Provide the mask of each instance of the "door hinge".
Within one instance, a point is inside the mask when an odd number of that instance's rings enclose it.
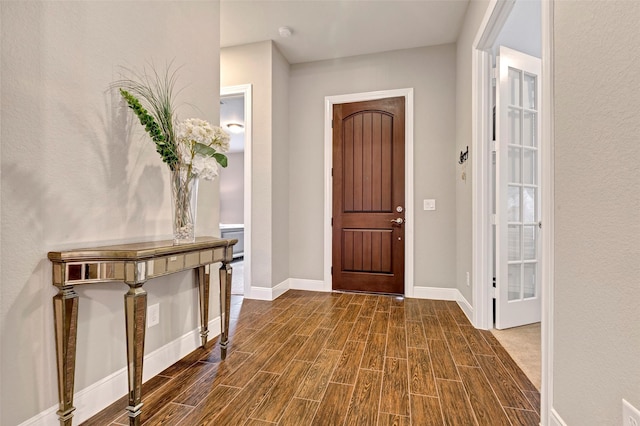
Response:
[[[498,144],[496,140],[493,140],[491,144],[491,151],[493,152],[497,152],[498,148]]]
[[[496,299],[496,287],[492,287],[490,288],[491,296],[494,299]]]
[[[497,221],[496,216],[496,214],[491,214],[490,217],[490,222],[492,225],[496,225]]]
[[[331,127],[333,130],[334,125],[334,121],[332,118],[331,123]]]
[[[331,218],[331,226],[333,226],[334,222],[333,218]]]
[[[496,86],[497,78],[497,67],[491,69],[491,77],[492,85],[495,86]]]

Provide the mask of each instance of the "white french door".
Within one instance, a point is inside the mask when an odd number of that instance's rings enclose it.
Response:
[[[498,64],[496,99],[496,285],[496,328],[501,329],[539,322],[541,315],[540,219],[540,123],[541,63],[539,59],[501,46]]]

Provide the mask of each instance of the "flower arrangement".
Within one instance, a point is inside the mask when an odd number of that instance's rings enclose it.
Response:
[[[178,120],[174,107],[174,91],[177,73],[168,66],[162,75],[154,70],[151,74],[131,72],[135,78],[119,80],[115,84],[124,100],[133,111],[153,142],[162,160],[169,166],[171,173],[171,185],[174,208],[173,222],[175,243],[195,241],[195,226],[198,179],[213,180],[218,174],[218,166],[227,167],[227,157],[223,154],[229,150],[229,136],[219,126],[213,126],[205,120],[191,118],[182,121]]]

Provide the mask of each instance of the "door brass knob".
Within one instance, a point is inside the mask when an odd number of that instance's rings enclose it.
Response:
[[[398,219],[393,219],[389,221],[392,223],[399,224],[399,225],[403,223],[405,221],[401,218],[396,218]]]

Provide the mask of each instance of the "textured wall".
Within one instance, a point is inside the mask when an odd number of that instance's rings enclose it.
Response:
[[[181,101],[197,106],[197,111],[185,105],[180,114],[218,122],[219,68],[219,4],[215,2],[154,2],[152,7],[143,2],[36,1],[32,2],[1,2],[1,111],[2,115],[1,298],[0,312],[2,359],[2,392],[0,425],[16,425],[57,403],[52,304],[51,266],[47,258],[47,251],[120,241],[154,239],[171,236],[169,174],[152,144],[115,93],[108,92],[109,84],[118,78],[121,65],[138,68],[153,59],[158,65],[174,59],[182,67],[179,80],[188,87],[181,93]],[[125,366],[123,295],[127,287],[123,284],[78,287],[80,298],[76,390],[81,390]],[[190,274],[184,273],[172,279],[158,279],[146,284],[150,303],[160,303],[161,324],[149,330],[146,342],[147,353],[198,327],[197,297]],[[218,220],[217,183],[201,184],[198,234],[216,233]],[[213,316],[217,316],[217,291],[212,291]]]
[[[640,409],[640,280],[640,145],[639,141],[640,129],[640,3],[634,1],[580,2],[556,1],[555,6],[554,44],[555,172],[555,246],[554,407],[568,425],[621,425],[621,399],[625,398]]]
[[[271,41],[261,42],[221,49],[221,85],[225,86],[252,84],[253,114],[252,154],[251,261],[252,286],[261,287],[274,287],[289,278],[288,257],[288,193],[287,189],[288,175],[288,88],[289,64]]]
[[[466,272],[471,272],[472,262],[472,157],[475,153],[471,151],[472,139],[472,65],[473,43],[489,3],[485,1],[472,0],[469,4],[461,32],[456,45],[456,108],[455,112],[456,126],[456,148],[451,161],[456,161],[455,176],[456,211],[455,218],[456,234],[455,245],[456,249],[455,284],[469,303],[474,303],[472,299],[472,287],[474,283],[470,281],[470,286],[466,286]],[[470,147],[469,160],[462,166],[456,163],[460,152],[465,150],[468,145]],[[462,180],[461,175],[466,172],[466,180]]]
[[[251,148],[252,160],[251,239],[251,285],[261,287],[272,287],[271,277],[272,273],[272,167],[272,120],[271,51],[272,47],[269,41],[221,49],[221,86],[252,84],[252,144]]]
[[[289,137],[288,133],[289,115],[289,75],[290,65],[274,44],[272,44],[272,108],[273,144],[272,167],[273,173],[272,202],[273,210],[272,223],[273,235],[272,246],[273,258],[272,281],[274,287],[290,277],[289,264]]]
[[[455,287],[455,115],[455,44],[403,50],[334,60],[291,65],[290,103],[290,269],[292,278],[323,280],[324,181],[324,96],[414,87],[415,125],[414,137],[415,257],[415,282],[406,285],[437,287]],[[437,211],[422,211],[422,200],[426,198],[436,198]]]

